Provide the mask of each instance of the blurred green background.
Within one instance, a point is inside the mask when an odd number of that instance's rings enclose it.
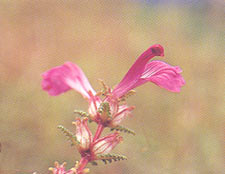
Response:
[[[110,86],[116,85],[139,55],[152,44],[160,43],[165,49],[165,58],[154,58],[180,67],[184,70],[182,74],[187,83],[179,94],[171,93],[154,85],[149,83],[137,89],[137,94],[129,99],[129,104],[136,106],[132,117],[123,124],[136,131],[136,136],[123,134],[125,140],[112,152],[124,154],[128,157],[127,161],[118,162],[105,166],[101,161],[97,167],[89,165],[92,174],[186,174],[219,174],[224,172],[224,125],[225,121],[224,100],[224,50],[225,4],[223,0],[175,1],[141,1],[129,0],[81,1],[71,0],[67,1],[41,0],[36,1],[22,0],[0,0],[0,7],[0,141],[1,145],[0,160],[0,174],[22,174],[31,173],[35,171],[39,174],[44,174],[48,172],[48,167],[53,166],[54,161],[67,162],[67,168],[72,167],[76,160],[80,159],[79,155],[57,128],[57,125],[62,124],[71,130],[75,130],[71,123],[75,118],[74,109],[87,109],[87,103],[78,93],[71,91],[57,97],[50,97],[41,88],[41,73],[66,61],[72,61],[81,67],[96,90],[101,90],[97,79],[103,79]],[[94,123],[90,128],[95,129]]]

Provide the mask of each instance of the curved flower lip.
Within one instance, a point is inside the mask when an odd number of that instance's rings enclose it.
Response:
[[[50,94],[48,95],[56,96],[62,93],[66,92],[71,89],[73,89],[77,91],[83,95],[83,97],[90,99],[89,90],[94,96],[96,93],[91,86],[88,80],[82,70],[76,65],[70,62],[67,62],[61,66],[58,66],[53,68],[48,71],[44,72],[42,75],[43,78],[42,83],[42,88]]]
[[[144,83],[148,82],[152,82],[159,86],[168,90],[172,92],[180,92],[181,87],[184,85],[185,85],[185,81],[181,75],[182,70],[181,69],[180,67],[176,66],[172,66],[164,62],[160,61],[152,61],[147,64],[143,73],[140,79],[136,84],[136,86],[142,85]]]
[[[158,44],[155,44],[147,49],[144,53],[142,53],[132,66],[124,77],[121,81],[115,88],[113,91],[113,94],[118,97],[118,98],[122,96],[130,90],[134,88],[133,87],[135,84],[140,78],[145,68],[145,66],[148,62],[151,59],[156,56],[164,56],[164,50],[162,46]]]
[[[161,61],[153,61],[149,62],[149,60],[155,56],[164,56],[164,50],[162,46],[160,45],[153,45],[140,56],[132,66],[120,83],[117,85],[113,91],[113,95],[118,97],[118,98],[122,96],[131,90],[147,82],[152,82],[159,86],[168,90],[172,92],[180,92],[181,87],[185,84],[183,77],[179,74],[183,71],[177,66],[174,67]]]

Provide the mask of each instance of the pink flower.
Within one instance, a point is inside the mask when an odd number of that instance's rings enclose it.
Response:
[[[110,152],[118,143],[122,141],[122,137],[121,136],[120,137],[118,132],[114,132],[116,133],[113,133],[109,135],[102,138],[98,139],[93,143],[92,147],[92,151],[95,155],[102,154],[106,154]]]
[[[42,88],[50,94],[48,95],[56,96],[67,91],[71,89],[73,89],[77,91],[83,95],[83,97],[90,99],[89,92],[90,91],[94,96],[96,93],[92,88],[88,80],[81,69],[76,65],[70,62],[66,62],[64,65],[55,67],[48,71],[42,74],[43,79],[42,84]]]
[[[113,133],[104,137],[100,138],[95,141],[93,140],[91,131],[90,130],[87,125],[87,119],[85,118],[81,120],[80,118],[77,118],[76,122],[73,123],[76,125],[76,138],[78,142],[78,149],[82,157],[86,158],[89,162],[90,161],[98,159],[97,155],[100,154],[105,154],[110,152],[122,139],[122,137],[120,137],[118,132]]]
[[[55,162],[55,166],[53,169],[52,167],[48,169],[53,173],[51,174],[76,174],[76,170],[73,168],[67,171],[66,172],[65,167],[66,163],[65,162],[61,165],[60,166],[58,162]]]
[[[161,61],[155,61],[149,62],[150,59],[156,56],[164,56],[164,51],[162,46],[160,45],[153,45],[142,54],[136,61],[129,70],[125,76],[122,80],[115,88],[113,91],[113,94],[118,97],[122,96],[132,89],[133,89],[149,81],[154,83],[159,86],[173,92],[180,92],[180,88],[185,84],[183,77],[179,74],[183,71],[178,67],[174,67],[165,63]]]
[[[161,61],[153,61],[149,62],[149,60],[156,56],[164,56],[164,51],[162,45],[153,45],[144,52],[135,62],[121,81],[115,88],[114,90],[109,89],[108,93],[105,99],[102,100],[96,93],[91,86],[83,72],[78,66],[70,62],[66,62],[64,65],[56,67],[42,74],[43,79],[42,84],[42,88],[49,93],[49,95],[55,96],[65,92],[71,89],[75,90],[82,94],[89,102],[89,113],[94,121],[98,122],[102,122],[104,120],[104,125],[113,127],[119,124],[130,112],[133,108],[126,105],[119,106],[119,99],[131,90],[147,82],[152,82],[157,85],[170,91],[175,92],[180,92],[181,87],[186,83],[181,75],[182,70],[176,66],[172,66]],[[99,114],[98,110],[103,102],[108,102],[110,109],[110,117],[108,121],[103,115],[104,114]]]
[[[57,162],[55,162],[55,167],[50,167],[49,169],[52,173],[53,174],[85,174],[89,173],[89,169],[87,168],[83,168],[85,167],[80,168],[80,165],[82,165],[82,163],[76,163],[74,167],[69,170],[66,171],[65,168],[66,163],[65,162],[62,164],[61,165]]]
[[[75,122],[73,122],[76,126],[76,138],[79,143],[79,151],[85,151],[89,149],[92,142],[92,134],[89,128],[88,129],[87,123],[88,119],[86,118],[82,119],[82,120],[79,118],[77,118]]]

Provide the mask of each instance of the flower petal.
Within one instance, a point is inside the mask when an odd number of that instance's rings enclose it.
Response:
[[[97,115],[97,111],[102,101],[101,100],[99,96],[95,96],[91,93],[90,92],[89,104],[88,111],[92,119],[95,120],[95,119]]]
[[[139,80],[133,87],[134,88],[141,85],[146,82],[150,81],[161,87],[166,89],[172,92],[180,92],[181,87],[186,83],[181,75],[182,70],[177,66],[172,66],[164,62],[160,61],[150,61],[145,67],[145,69],[140,79]]]
[[[94,142],[92,151],[93,151],[95,155],[100,154],[102,154],[109,153],[120,141],[121,143],[122,137],[118,135],[120,134],[117,132],[114,133],[99,139]]]
[[[47,71],[42,74],[43,79],[42,82],[42,88],[50,94],[48,95],[56,96],[67,91],[71,89],[74,89],[83,95],[83,97],[90,98],[89,93],[90,90],[94,96],[96,93],[91,86],[88,80],[82,70],[76,65],[70,62],[66,62],[64,65],[55,67]]]
[[[75,123],[74,121],[74,123],[76,126],[76,137],[80,144],[79,145],[81,149],[82,147],[82,150],[87,150],[89,147],[92,141],[92,134],[90,130],[87,125],[88,118],[87,120],[87,118],[82,120],[79,118],[77,118]]]
[[[150,59],[156,56],[164,56],[164,50],[162,46],[158,44],[154,45],[149,48],[143,53],[141,55],[132,66],[127,73],[120,83],[117,85],[113,91],[113,94],[118,97],[120,97],[122,96],[130,90],[131,90],[133,86],[140,78],[144,70],[146,65]]]
[[[111,124],[112,127],[118,126],[121,122],[123,120],[129,115],[130,115],[131,112],[134,108],[134,106],[129,107],[126,105],[121,105],[120,107],[119,105],[118,111],[117,113],[113,115],[113,118]]]

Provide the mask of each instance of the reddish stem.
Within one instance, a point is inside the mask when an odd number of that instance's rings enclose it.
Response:
[[[99,124],[98,125],[95,135],[93,139],[93,141],[94,143],[96,139],[97,140],[100,136],[104,128],[104,127],[101,123]]]
[[[77,173],[80,174],[84,173],[83,172],[84,167],[85,168],[89,161],[87,158],[88,157],[82,157],[80,161],[79,168],[77,169]],[[94,143],[96,139],[97,140],[100,136],[104,128],[104,127],[101,123],[99,124],[98,125],[95,135],[93,139],[93,141]]]
[[[80,161],[79,168],[78,167],[77,172],[78,174],[82,174],[83,169],[85,168],[88,163],[89,162],[87,158],[83,157],[83,159],[82,157]]]

